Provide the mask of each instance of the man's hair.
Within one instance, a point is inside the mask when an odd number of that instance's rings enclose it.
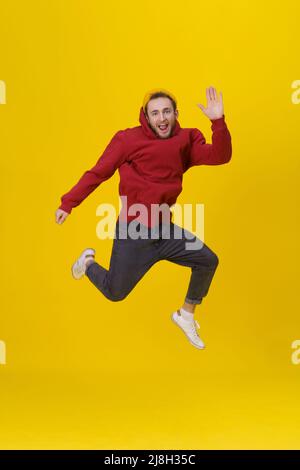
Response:
[[[159,98],[163,97],[168,98],[171,100],[174,112],[175,110],[176,112],[177,105],[176,107],[176,103],[173,98],[168,95],[167,93],[161,92],[157,92],[153,94],[152,94],[145,108],[145,112],[147,116],[148,114],[148,103],[153,99]]]

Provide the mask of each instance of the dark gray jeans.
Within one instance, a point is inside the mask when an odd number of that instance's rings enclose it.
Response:
[[[129,224],[118,220],[116,224],[114,241],[111,255],[109,271],[95,262],[90,264],[86,270],[86,275],[95,286],[111,301],[119,301],[124,299],[132,290],[139,281],[154,264],[161,260],[167,260],[177,264],[191,268],[191,276],[186,296],[185,301],[192,304],[200,304],[203,297],[207,295],[212,280],[219,261],[217,255],[192,233],[171,222],[167,224],[162,223],[154,229],[139,225],[141,237],[137,239],[129,238]]]

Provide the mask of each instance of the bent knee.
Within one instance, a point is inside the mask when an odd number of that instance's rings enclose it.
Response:
[[[204,265],[208,267],[206,268],[212,269],[216,269],[219,263],[219,259],[218,257],[212,250],[208,249],[205,253],[205,259],[200,260],[200,265]]]
[[[115,296],[110,296],[109,299],[110,300],[114,302],[118,302],[123,300],[128,296],[126,295],[113,295]]]
[[[217,267],[219,263],[219,259],[217,255],[213,252],[211,252],[209,258],[209,263],[211,267],[216,268],[217,268]]]
[[[111,292],[108,298],[112,301],[115,302],[121,301],[125,299],[128,295],[128,292],[124,293],[125,292]]]

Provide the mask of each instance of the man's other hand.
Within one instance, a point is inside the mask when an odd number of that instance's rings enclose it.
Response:
[[[56,214],[55,212],[56,223],[61,224],[63,223],[69,214],[61,209],[57,209]]]

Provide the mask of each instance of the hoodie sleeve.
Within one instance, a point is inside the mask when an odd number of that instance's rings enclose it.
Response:
[[[204,135],[197,129],[192,129],[192,142],[188,164],[188,168],[197,165],[221,165],[230,161],[232,153],[231,136],[225,122],[225,116],[212,121],[211,130],[212,128],[212,144],[207,144]]]
[[[122,131],[118,131],[114,136],[97,162],[92,168],[84,173],[79,180],[76,185],[71,188],[68,192],[61,197],[61,204],[59,208],[71,214],[72,209],[77,206],[104,181],[110,178],[116,170],[125,160],[124,146],[122,136]]]

